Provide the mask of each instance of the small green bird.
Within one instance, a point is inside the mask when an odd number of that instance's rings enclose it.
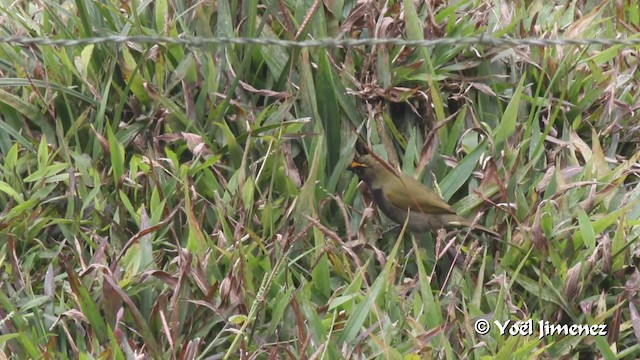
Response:
[[[408,216],[408,230],[415,232],[421,232],[443,228],[450,228],[471,227],[471,222],[459,216],[451,206],[436,193],[413,178],[401,173],[395,174],[378,161],[371,155],[365,155],[355,159],[347,169],[355,173],[360,179],[366,183],[379,209],[388,217],[396,223],[403,225]],[[480,225],[473,225],[473,229],[482,231],[496,237],[500,237],[498,233]]]

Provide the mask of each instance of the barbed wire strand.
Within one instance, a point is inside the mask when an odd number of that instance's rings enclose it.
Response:
[[[482,36],[472,37],[444,38],[424,40],[409,40],[398,38],[335,39],[331,38],[323,39],[296,41],[268,38],[218,37],[211,38],[197,37],[170,37],[137,35],[131,36],[112,35],[110,36],[81,38],[77,39],[55,39],[46,37],[0,36],[0,43],[22,46],[53,46],[70,47],[83,45],[112,43],[116,44],[130,42],[135,43],[172,44],[185,46],[200,47],[207,45],[249,45],[278,46],[288,48],[331,48],[382,45],[389,45],[419,47],[432,47],[442,45],[450,46],[455,45],[467,45],[471,44],[514,47],[525,46],[538,46],[542,47],[555,45],[564,46],[569,45],[588,46],[595,45],[610,46],[621,45],[627,47],[640,46],[640,38],[620,38],[616,39],[580,38],[571,39],[567,38],[542,39],[538,38],[517,38]]]

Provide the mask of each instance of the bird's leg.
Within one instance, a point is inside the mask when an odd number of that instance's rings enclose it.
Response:
[[[393,223],[395,224],[390,224],[387,228],[387,229],[382,232],[382,236],[386,235],[387,233],[396,231],[397,230],[402,228],[402,225]]]

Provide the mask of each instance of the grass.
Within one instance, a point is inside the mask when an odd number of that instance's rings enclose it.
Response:
[[[0,45],[0,242],[0,355],[7,358],[325,359],[352,358],[543,359],[570,358],[637,359],[640,355],[640,317],[638,308],[640,212],[638,90],[638,48],[618,45],[514,47],[465,45],[418,48],[395,46],[289,49],[276,46],[240,45],[192,47],[162,44],[133,43],[74,46],[24,46],[4,43]],[[481,1],[399,2],[245,1],[192,2],[181,0],[147,2],[75,1],[2,1],[2,34],[62,39],[114,35],[261,37],[293,40],[382,37],[412,40],[480,35],[551,38],[635,38],[640,25],[640,9],[634,1],[583,1],[566,3]],[[499,232],[504,239],[495,241],[461,233],[409,234],[379,214],[355,176],[345,170],[356,152],[373,151],[440,192],[461,214]],[[606,325],[606,335],[503,335],[495,322],[518,321],[564,325]],[[463,267],[451,267],[444,253],[447,246],[466,255]],[[473,328],[482,319],[493,325],[486,335]]]

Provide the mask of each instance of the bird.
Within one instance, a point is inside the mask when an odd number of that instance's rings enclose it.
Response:
[[[365,182],[377,206],[388,218],[401,225],[407,222],[408,229],[413,232],[421,232],[432,231],[444,228],[471,228],[488,234],[499,239],[499,234],[491,229],[475,224],[460,216],[456,212],[444,199],[435,192],[413,178],[400,172],[394,173],[391,167],[386,166],[377,160],[374,156],[368,154],[355,158],[347,169],[357,175],[359,179]]]

